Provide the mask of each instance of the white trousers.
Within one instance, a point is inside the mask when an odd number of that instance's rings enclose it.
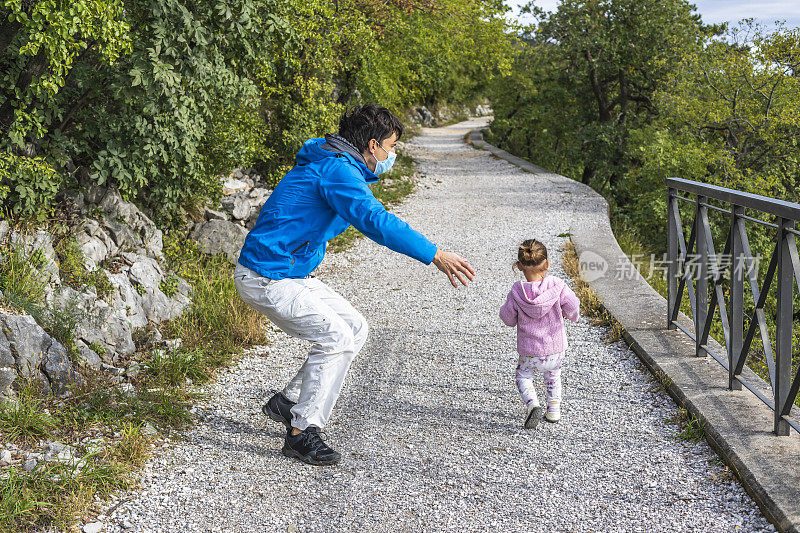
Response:
[[[246,304],[263,314],[274,324],[286,333],[294,337],[309,341],[313,344],[303,365],[283,390],[283,394],[296,404],[292,409],[292,426],[302,430],[312,426],[322,429],[326,424],[340,392],[344,378],[353,359],[363,346],[367,338],[368,328],[366,320],[347,300],[316,278],[270,280],[237,263],[234,275],[235,285],[240,296]]]

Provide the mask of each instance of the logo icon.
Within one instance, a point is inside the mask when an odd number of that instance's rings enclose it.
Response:
[[[602,277],[608,269],[608,264],[605,259],[595,252],[589,251],[583,251],[579,257],[580,278],[587,282],[592,282]]]

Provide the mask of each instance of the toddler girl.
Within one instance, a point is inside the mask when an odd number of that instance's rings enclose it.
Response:
[[[524,428],[533,429],[538,425],[542,413],[532,379],[535,370],[542,371],[545,381],[547,410],[545,416],[548,422],[557,422],[560,418],[561,386],[561,368],[567,344],[563,316],[574,322],[578,319],[580,302],[572,290],[558,277],[547,275],[549,265],[546,246],[535,239],[523,241],[518,250],[518,259],[515,265],[524,274],[526,281],[515,282],[500,310],[500,317],[507,326],[517,326],[517,348],[519,359],[516,371],[516,383],[527,409]]]

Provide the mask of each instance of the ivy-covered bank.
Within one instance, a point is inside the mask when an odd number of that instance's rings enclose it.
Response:
[[[475,99],[494,76],[509,69],[511,40],[501,0],[162,0],[155,2],[140,0],[0,1],[0,205],[5,217],[48,218],[59,190],[84,182],[118,187],[124,199],[150,210],[154,221],[176,223],[207,199],[218,200],[221,193],[218,176],[238,167],[253,167],[272,184],[286,171],[301,141],[333,130],[344,107],[364,101],[377,101],[399,112],[415,105],[461,104]]]

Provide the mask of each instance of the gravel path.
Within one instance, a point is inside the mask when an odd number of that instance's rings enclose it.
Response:
[[[533,236],[548,244],[553,272],[562,276],[558,250],[581,207],[570,196],[570,181],[551,175],[535,176],[463,143],[465,133],[486,123],[478,118],[446,128],[427,130],[408,144],[426,176],[419,191],[396,211],[440,246],[467,256],[479,274],[470,288],[455,290],[434,267],[422,265],[363,239],[348,253],[329,256],[317,274],[359,308],[371,324],[370,340],[353,365],[327,431],[330,444],[344,454],[341,466],[324,468],[307,466],[280,455],[284,431],[259,412],[271,389],[280,389],[303,359],[307,346],[276,331],[268,353],[254,353],[220,376],[209,390],[212,400],[203,407],[204,419],[179,442],[169,446],[150,461],[142,478],[142,487],[105,519],[106,530],[149,531],[416,531],[439,530],[484,531],[774,531],[740,485],[727,475],[706,443],[688,443],[674,438],[676,407],[642,371],[634,354],[622,346],[602,343],[603,330],[583,320],[567,326],[571,347],[565,360],[563,418],[559,424],[541,424],[535,431],[522,430],[523,408],[512,379],[516,360],[513,328],[504,327],[496,314],[516,276],[511,267],[518,242]]]

